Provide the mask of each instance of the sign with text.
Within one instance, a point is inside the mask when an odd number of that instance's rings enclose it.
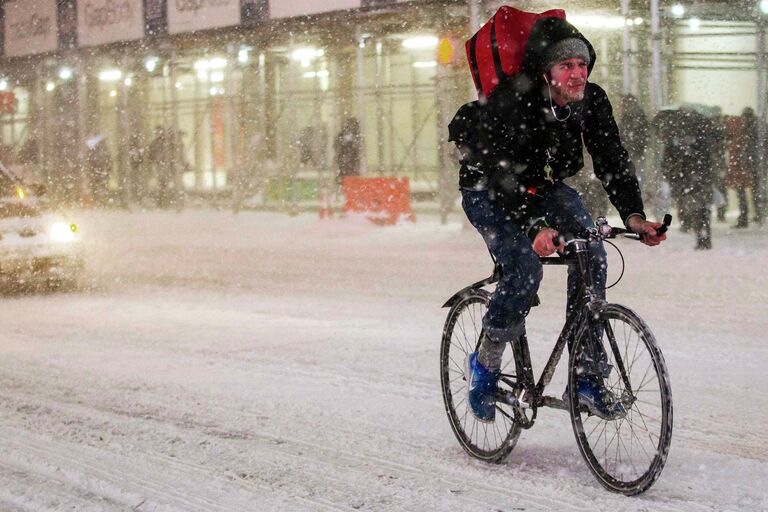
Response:
[[[78,38],[80,46],[91,46],[119,41],[139,39],[144,36],[144,25],[142,0],[79,0],[77,7]]]
[[[270,18],[279,18],[327,12],[338,10],[357,8],[361,7],[361,0],[294,0],[290,1],[280,0],[270,0],[269,10]]]
[[[78,33],[76,0],[57,0],[57,7],[58,27],[59,45],[59,49],[74,49],[77,45],[77,37]]]
[[[241,23],[245,24],[250,23],[255,23],[265,21],[269,16],[269,0],[242,0]]]
[[[168,29],[171,34],[236,25],[240,24],[241,5],[240,0],[168,0]]]
[[[166,18],[167,7],[166,0],[145,0],[145,27],[146,35],[152,37],[161,36],[167,34],[167,16]]]
[[[16,0],[5,2],[4,9],[5,55],[11,57],[42,53],[56,50],[58,46],[57,11],[56,0]]]

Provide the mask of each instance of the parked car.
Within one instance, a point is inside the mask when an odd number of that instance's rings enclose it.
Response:
[[[0,162],[0,287],[19,286],[42,284],[51,288],[75,286],[84,268],[84,257],[80,233],[77,226],[63,214],[50,211],[41,202],[39,197],[44,191],[43,186],[27,185],[5,165]]]

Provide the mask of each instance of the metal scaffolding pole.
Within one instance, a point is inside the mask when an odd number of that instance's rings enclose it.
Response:
[[[365,77],[363,49],[365,44],[362,34],[360,26],[356,26],[356,63],[357,85],[358,120],[360,127],[360,131],[365,141],[366,131],[366,121],[365,92],[366,82]],[[360,154],[360,174],[365,176],[367,168],[367,160],[366,156],[367,152],[363,149]]]
[[[171,110],[172,142],[171,147],[174,153],[170,155],[172,170],[172,178],[173,196],[172,204],[178,212],[182,210],[184,196],[183,183],[181,174],[182,166],[179,160],[181,154],[180,147],[182,143],[179,125],[179,114],[177,78],[177,72],[178,58],[176,50],[172,49],[169,65],[169,79]]]
[[[661,40],[660,23],[659,0],[651,0],[651,48],[652,54],[651,77],[650,89],[651,95],[651,104],[652,114],[654,115],[661,109],[662,103],[661,64]]]
[[[129,88],[126,82],[129,73],[126,73],[125,78],[121,79],[116,88],[118,92],[117,119],[118,132],[115,143],[115,147],[117,154],[117,193],[119,205],[124,208],[128,208],[129,203],[133,199],[130,195],[129,184],[130,165],[129,164],[127,147],[130,135],[130,124],[128,110],[129,105],[128,98]],[[129,70],[129,61],[124,55],[120,60],[121,69]]]
[[[469,0],[470,26],[470,33],[475,33],[480,27],[480,13],[482,0]]]
[[[758,12],[757,24],[756,53],[757,82],[758,86],[757,105],[758,123],[757,144],[759,149],[758,154],[759,169],[757,182],[754,189],[755,193],[753,198],[757,217],[764,220],[768,214],[766,203],[768,195],[766,172],[766,155],[764,150],[766,139],[766,95],[767,91],[766,76],[766,21],[765,16]]]
[[[623,48],[622,57],[623,80],[622,85],[623,94],[626,95],[631,93],[631,77],[630,68],[631,50],[629,28],[628,23],[624,23],[622,34],[622,44]],[[629,18],[629,0],[621,0],[621,11],[622,15],[625,20]]]

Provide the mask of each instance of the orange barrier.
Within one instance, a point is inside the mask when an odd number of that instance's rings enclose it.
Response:
[[[344,213],[353,212],[359,212],[366,213],[369,220],[381,224],[394,224],[398,219],[400,215],[404,215],[408,220],[415,221],[415,217],[411,208],[409,182],[408,178],[382,177],[372,177],[350,176],[343,179],[343,190],[345,197],[345,203],[342,209]]]

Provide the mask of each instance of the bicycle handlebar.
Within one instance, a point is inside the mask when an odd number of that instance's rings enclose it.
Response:
[[[581,233],[573,235],[570,239],[577,239],[581,238],[589,240],[594,239],[604,240],[617,238],[620,234],[627,238],[642,241],[642,236],[629,230],[624,228],[612,227],[609,225],[604,217],[598,217],[597,223],[597,227],[589,229]],[[672,215],[668,213],[663,216],[662,226],[656,229],[657,236],[666,233],[672,221]],[[559,234],[552,238],[553,244],[558,247],[562,244],[563,236]]]

